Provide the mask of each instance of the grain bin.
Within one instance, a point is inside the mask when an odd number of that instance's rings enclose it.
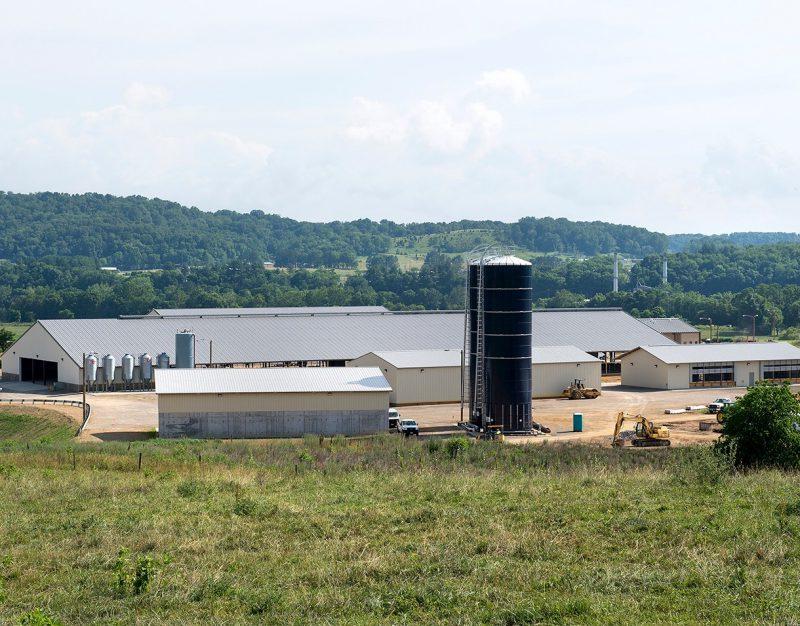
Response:
[[[478,259],[470,260],[468,268],[468,302],[467,335],[469,343],[469,382],[467,390],[471,422],[481,427],[500,424],[505,432],[529,431],[531,427],[532,362],[532,267],[529,262],[510,255],[484,255]]]
[[[141,381],[148,382],[152,380],[152,372],[153,364],[152,357],[149,353],[145,353],[139,356],[140,378]]]
[[[127,353],[121,358],[122,376],[122,380],[127,383],[133,381],[135,364],[135,358],[131,354]]]
[[[157,368],[164,368],[168,369],[170,366],[170,356],[165,352],[163,352],[158,355],[157,360]]]
[[[97,379],[99,360],[97,354],[94,353],[86,354],[84,368],[86,382],[90,384],[96,383]]]
[[[175,337],[175,368],[195,368],[195,334],[188,330],[184,330],[177,333]]]
[[[108,354],[103,357],[103,381],[108,384],[113,384],[115,375],[116,364],[114,355]]]

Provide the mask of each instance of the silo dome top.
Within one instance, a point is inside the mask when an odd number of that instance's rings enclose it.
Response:
[[[484,265],[504,265],[527,266],[531,266],[531,263],[515,256],[509,255],[503,255],[501,256],[495,256],[489,257],[484,260]],[[475,260],[474,264],[478,264],[480,262]]]

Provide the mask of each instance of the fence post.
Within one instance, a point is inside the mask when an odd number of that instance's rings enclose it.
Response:
[[[139,472],[141,470],[142,462],[142,452],[139,452],[138,457],[138,468]]]

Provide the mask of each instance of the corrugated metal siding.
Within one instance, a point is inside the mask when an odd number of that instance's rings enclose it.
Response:
[[[460,367],[444,367],[397,370],[397,382],[394,402],[398,404],[422,404],[460,401],[461,387],[461,371]]]
[[[800,349],[785,342],[767,343],[742,343],[658,346],[643,347],[641,351],[646,351],[665,363],[699,363],[749,361],[789,360],[800,359]]]
[[[595,360],[594,362],[545,364],[534,364],[532,368],[533,398],[546,398],[560,396],[563,390],[568,387],[576,377],[584,381],[585,387],[601,388],[601,361]]]
[[[158,394],[158,413],[225,413],[230,414],[269,411],[315,411],[376,410],[389,407],[389,391],[381,392],[313,393],[238,393],[214,394]]]
[[[247,393],[366,392],[391,391],[390,386],[379,369],[374,367],[366,368],[322,367],[304,368],[289,367],[283,368],[229,369],[155,369],[156,392],[160,394]]]
[[[333,306],[329,307],[260,307],[238,308],[190,308],[168,309],[153,309],[147,316],[181,317],[212,316],[271,315],[298,315],[321,314],[363,313],[385,312],[389,310],[382,306]]]

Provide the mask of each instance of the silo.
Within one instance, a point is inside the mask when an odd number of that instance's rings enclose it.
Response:
[[[103,379],[105,383],[109,384],[113,383],[115,374],[115,370],[116,366],[115,362],[115,358],[112,354],[107,354],[103,359]]]
[[[470,261],[468,269],[469,303],[468,329],[469,337],[469,379],[468,398],[471,422],[479,426],[500,425],[507,432],[531,430],[532,364],[532,268],[531,263],[513,256],[496,255]],[[478,334],[482,331],[482,342]]]
[[[134,374],[135,360],[131,354],[127,353],[122,357],[121,363],[122,369],[122,379],[125,383],[133,381]]]
[[[157,360],[157,368],[170,368],[170,356],[165,352],[163,352],[158,355]]]
[[[152,358],[149,353],[145,353],[139,356],[140,380],[146,382],[150,382],[152,379]]]
[[[92,384],[96,383],[98,370],[99,360],[97,354],[91,353],[86,355],[85,363],[84,365],[85,379],[87,383]]]
[[[176,353],[175,364],[176,368],[195,368],[195,334],[188,330],[184,330],[177,333],[175,337],[175,355]]]

